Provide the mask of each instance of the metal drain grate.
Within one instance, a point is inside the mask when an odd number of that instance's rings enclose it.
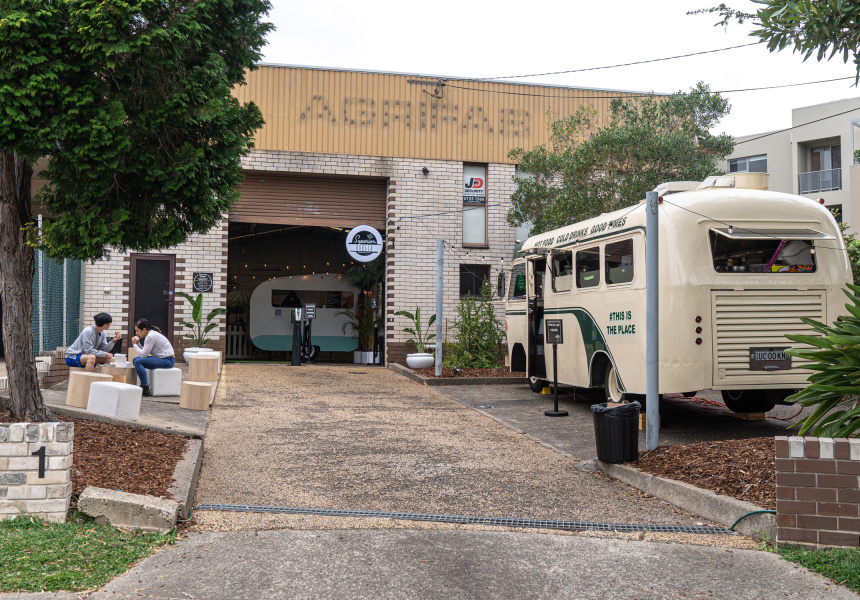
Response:
[[[735,533],[722,527],[660,525],[622,524],[595,522],[467,516],[397,512],[333,509],[317,509],[309,508],[207,503],[194,507],[195,511],[201,510],[291,514],[320,516],[359,517],[394,519],[431,522],[494,526],[581,531],[636,532],[681,533],[723,535],[731,535]]]

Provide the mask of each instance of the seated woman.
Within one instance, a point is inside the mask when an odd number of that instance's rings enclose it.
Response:
[[[147,319],[139,319],[135,324],[135,331],[136,335],[131,339],[138,356],[132,360],[143,389],[143,396],[152,396],[147,377],[146,369],[164,369],[173,368],[175,364],[175,357],[174,350],[171,344],[158,328],[151,325]]]

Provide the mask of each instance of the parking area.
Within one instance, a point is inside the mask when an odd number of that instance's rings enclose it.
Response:
[[[584,460],[596,457],[591,405],[605,401],[601,390],[561,387],[559,393],[559,409],[569,411],[568,417],[546,417],[544,411],[553,409],[553,396],[532,393],[527,385],[482,385],[442,386],[435,388],[441,393],[533,438],[577,459]],[[732,416],[722,403],[719,392],[705,391],[692,398],[667,398],[660,404],[661,426],[659,440],[661,444],[679,444],[703,441],[734,439],[781,435],[794,435],[791,425],[802,419],[811,409],[805,409],[799,414],[800,406],[776,406],[764,420],[748,421]],[[643,430],[640,434],[640,449],[645,450],[645,436]]]

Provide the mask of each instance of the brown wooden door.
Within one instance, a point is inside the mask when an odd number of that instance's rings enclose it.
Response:
[[[129,296],[129,340],[134,334],[133,324],[140,318],[147,318],[153,326],[159,327],[166,337],[173,343],[174,319],[175,256],[155,254],[131,254],[131,278]]]

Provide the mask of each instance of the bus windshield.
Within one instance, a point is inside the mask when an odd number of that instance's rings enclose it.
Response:
[[[725,236],[712,230],[710,234],[710,244],[715,272],[723,273],[811,273],[816,271],[816,256],[813,251],[814,241],[809,239],[794,239],[784,240],[774,236],[747,237],[739,239]]]

